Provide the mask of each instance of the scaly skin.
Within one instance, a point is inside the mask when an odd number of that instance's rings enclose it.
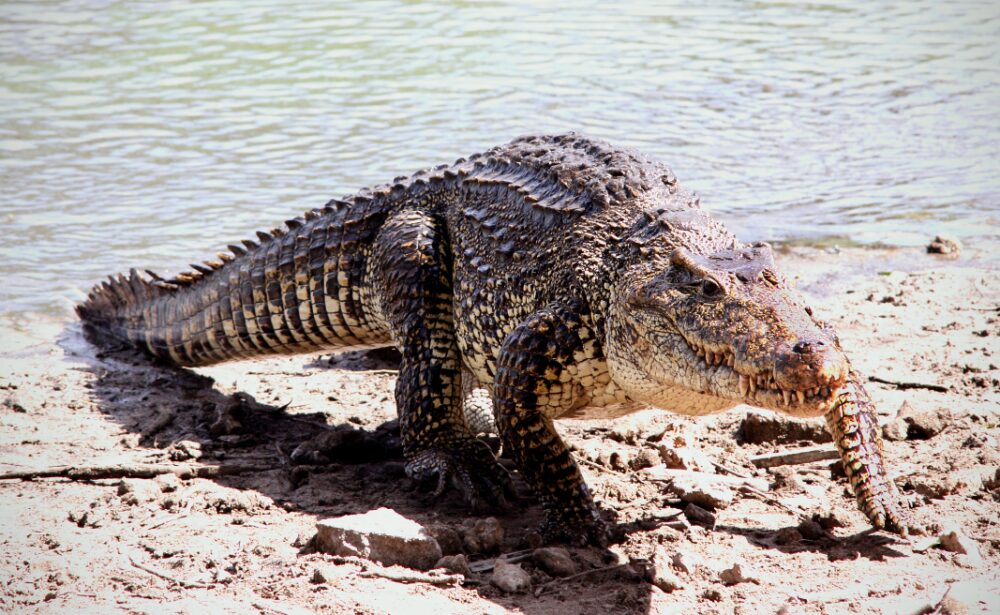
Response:
[[[900,504],[900,498],[894,482],[888,477],[883,458],[883,446],[873,404],[856,373],[851,372],[847,385],[838,398],[838,404],[824,415],[828,429],[841,455],[843,465],[860,508],[876,528],[888,530],[906,536],[909,528],[909,514]]]
[[[486,391],[491,394],[495,426],[520,472],[542,499],[548,538],[603,542],[606,530],[573,458],[555,430],[552,419],[579,416],[617,416],[648,405],[697,416],[747,403],[796,416],[826,415],[863,511],[876,526],[904,533],[907,522],[894,487],[886,475],[874,412],[834,333],[817,320],[777,270],[767,244],[744,245],[706,213],[663,164],[598,140],[570,134],[525,137],[483,153],[339,200],[287,222],[287,230],[276,229],[169,280],[133,272],[96,287],[77,311],[96,338],[127,341],[161,360],[188,367],[269,354],[394,344],[404,356],[396,394],[408,474],[419,479],[436,479],[438,491],[453,483],[473,504],[502,504],[511,493],[508,475],[476,435],[492,426],[483,416]]]

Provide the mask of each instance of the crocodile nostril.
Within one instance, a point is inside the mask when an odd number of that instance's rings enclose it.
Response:
[[[803,354],[815,349],[822,348],[826,344],[821,340],[808,340],[806,341],[800,341],[793,346],[793,352]]]

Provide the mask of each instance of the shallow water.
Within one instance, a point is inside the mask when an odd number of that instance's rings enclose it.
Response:
[[[1000,3],[914,1],[891,8],[868,2],[723,2],[701,9],[682,3],[639,3],[612,10],[597,2],[483,3],[363,2],[299,5],[224,0],[194,4],[159,2],[6,2],[0,5],[0,270],[0,314],[65,314],[91,283],[107,274],[138,265],[171,272],[332,197],[501,143],[523,132],[579,130],[640,148],[670,164],[684,183],[744,238],[917,246],[940,231],[989,242],[1000,237]]]

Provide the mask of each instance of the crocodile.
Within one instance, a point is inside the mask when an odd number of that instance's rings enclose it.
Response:
[[[689,415],[707,415],[745,403],[796,417],[825,416],[859,506],[874,527],[906,535],[909,517],[886,467],[874,406],[833,330],[821,321],[777,268],[767,243],[743,243],[701,208],[698,196],[683,187],[668,167],[633,150],[575,133],[525,136],[478,154],[334,200],[218,254],[217,258],[170,278],[134,269],[96,286],[77,310],[91,336],[132,344],[157,359],[181,366],[198,366],[265,355],[394,345],[403,356],[395,392],[407,476],[436,485],[435,495],[452,485],[474,506],[507,506],[514,494],[511,477],[481,437],[482,429],[496,429],[506,455],[542,502],[544,539],[606,545],[608,529],[570,452],[554,427],[554,418],[620,415],[651,406]],[[482,420],[483,394],[466,409],[465,399],[485,390],[492,420]]]

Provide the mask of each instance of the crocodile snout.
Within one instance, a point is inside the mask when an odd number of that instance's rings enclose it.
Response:
[[[786,345],[778,355],[775,367],[775,382],[779,388],[799,391],[841,384],[846,380],[848,373],[848,364],[845,356],[834,344],[820,338],[799,339],[793,344]]]

